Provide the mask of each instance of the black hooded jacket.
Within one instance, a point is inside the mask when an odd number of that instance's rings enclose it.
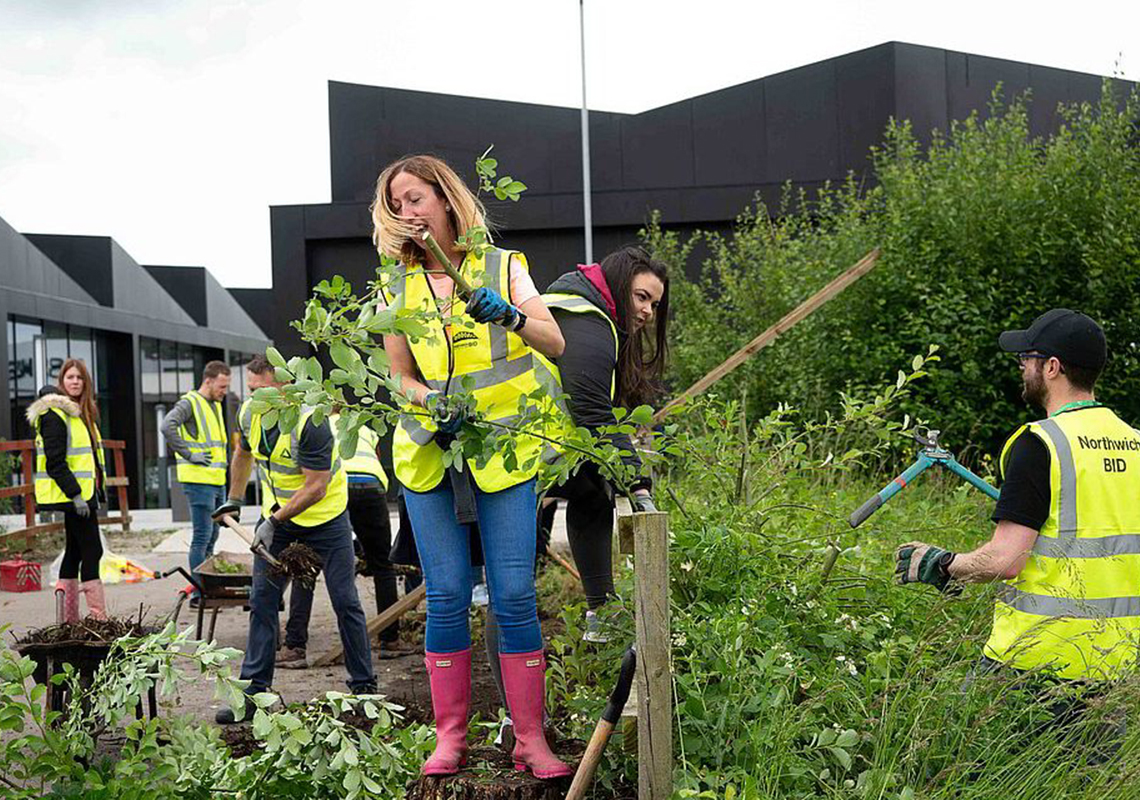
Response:
[[[547,292],[580,296],[590,302],[614,322],[614,329],[596,314],[571,312],[555,308],[550,309],[561,330],[565,343],[564,353],[555,360],[561,375],[562,387],[567,394],[570,413],[575,425],[594,431],[601,427],[616,424],[610,393],[611,384],[618,366],[612,331],[617,328],[619,349],[627,337],[610,313],[600,292],[581,271],[575,270],[559,277],[548,287]],[[612,443],[623,451],[623,462],[640,468],[641,463],[627,434],[618,434],[611,438]],[[648,488],[651,482],[647,475],[635,482],[632,488]]]

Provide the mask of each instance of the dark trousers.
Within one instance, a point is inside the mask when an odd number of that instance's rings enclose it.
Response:
[[[566,517],[568,539],[573,557],[581,576],[583,588],[589,608],[595,609],[603,605],[614,592],[612,556],[612,534],[614,523],[614,505],[605,481],[595,464],[586,464],[564,484],[551,489],[547,496],[564,498],[567,502]],[[541,524],[549,528],[553,525],[554,506],[543,509]]]
[[[384,491],[378,482],[374,484],[349,484],[348,512],[352,529],[363,548],[366,562],[372,574],[375,589],[377,612],[381,612],[397,601],[396,577],[390,558],[392,543],[390,519]],[[303,649],[307,648],[308,632],[314,591],[294,582],[290,596],[289,614],[285,631],[285,647]],[[398,639],[399,625],[397,620],[380,632],[381,642],[392,643]]]
[[[309,529],[281,526],[276,531],[270,549],[271,554],[278,555],[292,542],[304,542],[320,556],[329,594],[337,620],[351,690],[358,692],[375,686],[365,615],[359,601],[355,581],[355,556],[347,512],[330,521]],[[278,608],[288,579],[273,574],[263,559],[255,557],[250,601],[251,611],[247,646],[240,677],[251,681],[248,693],[264,692],[272,683],[278,638]]]
[[[74,579],[78,577],[84,581],[99,579],[99,563],[103,554],[98,523],[98,504],[92,500],[89,504],[90,512],[87,517],[81,517],[71,508],[64,510],[65,549],[59,572],[60,579]]]
[[[1020,670],[983,655],[960,687],[964,695],[988,680],[998,680],[1029,684],[1038,692],[1050,716],[1039,729],[1026,731],[1026,747],[1033,737],[1047,730],[1070,731],[1086,724],[1086,716],[1106,690],[1106,686],[1088,683],[1083,694],[1076,696],[1057,696],[1052,690],[1067,681],[1041,673],[1033,673]],[[1089,748],[1088,759],[1089,764],[1102,764],[1111,758],[1121,747],[1128,731],[1127,718],[1121,714],[1098,722],[1090,728],[1084,741]]]

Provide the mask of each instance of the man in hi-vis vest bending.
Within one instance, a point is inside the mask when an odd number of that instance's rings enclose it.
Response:
[[[1063,679],[1096,682],[1114,680],[1136,671],[1140,630],[1140,433],[1095,400],[1093,387],[1104,366],[1107,351],[1104,333],[1098,324],[1082,313],[1056,308],[1035,319],[1028,329],[1007,331],[998,338],[1001,349],[1017,355],[1023,377],[1023,399],[1046,410],[1045,418],[1023,425],[1008,440],[1001,453],[1002,488],[993,517],[998,525],[991,540],[973,552],[957,554],[922,543],[909,543],[897,549],[897,573],[902,583],[924,582],[944,590],[950,581],[1006,581],[995,604],[993,628],[976,673],[983,674],[1006,668],[1044,671]]]
[[[321,557],[326,586],[337,620],[351,690],[357,694],[374,693],[376,688],[365,618],[355,584],[355,555],[347,512],[348,492],[347,478],[328,419],[315,422],[312,408],[304,408],[294,430],[283,430],[262,422],[262,415],[252,410],[249,398],[239,410],[240,446],[235,450],[231,464],[230,498],[214,512],[214,517],[239,514],[246,484],[253,464],[257,462],[263,495],[262,516],[253,537],[276,557],[291,543],[304,542]],[[279,605],[288,579],[273,575],[263,559],[255,557],[250,601],[251,615],[241,678],[250,681],[249,695],[269,690],[273,679],[278,639]],[[275,379],[275,370],[264,356],[257,356],[246,366],[249,391],[285,385]],[[234,723],[235,715],[227,707],[215,715],[219,724]],[[246,716],[253,706],[247,701]]]
[[[230,385],[231,368],[221,361],[210,361],[205,365],[199,388],[183,395],[162,420],[161,430],[169,449],[175,455],[177,480],[181,484],[189,505],[192,524],[192,535],[188,559],[191,572],[212,555],[219,529],[211,517],[213,510],[224,502],[226,489],[226,472],[228,464],[227,431],[223,404]],[[197,591],[191,598],[192,607],[198,605]]]

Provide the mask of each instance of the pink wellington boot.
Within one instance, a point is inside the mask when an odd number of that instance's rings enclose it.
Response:
[[[80,587],[77,579],[58,579],[56,588],[63,591],[62,623],[68,623],[78,622],[80,618],[79,613],[79,601]]]
[[[98,579],[81,582],[80,586],[86,597],[88,612],[88,616],[97,620],[107,620],[104,590],[102,581]]]
[[[543,650],[528,653],[510,654],[499,654],[505,692],[513,723],[516,743],[513,752],[515,769],[521,771],[530,770],[535,777],[542,779],[558,778],[572,775],[574,771],[554,755],[546,741],[543,726],[545,691],[545,662]]]
[[[429,776],[456,774],[467,761],[467,719],[471,682],[471,649],[461,651],[447,654],[425,652],[425,663],[429,676],[433,710],[436,726],[437,744],[433,754],[424,765],[423,774]]]

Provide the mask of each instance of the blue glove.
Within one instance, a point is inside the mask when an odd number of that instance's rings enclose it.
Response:
[[[481,287],[475,291],[466,306],[466,312],[475,321],[481,323],[495,322],[509,328],[513,328],[519,319],[519,310],[514,306],[510,304],[497,292],[487,287]]]
[[[437,391],[431,391],[425,397],[425,407],[431,412],[433,420],[441,433],[453,435],[459,432],[466,420],[466,416],[461,409],[453,406],[448,402],[448,398]]]

